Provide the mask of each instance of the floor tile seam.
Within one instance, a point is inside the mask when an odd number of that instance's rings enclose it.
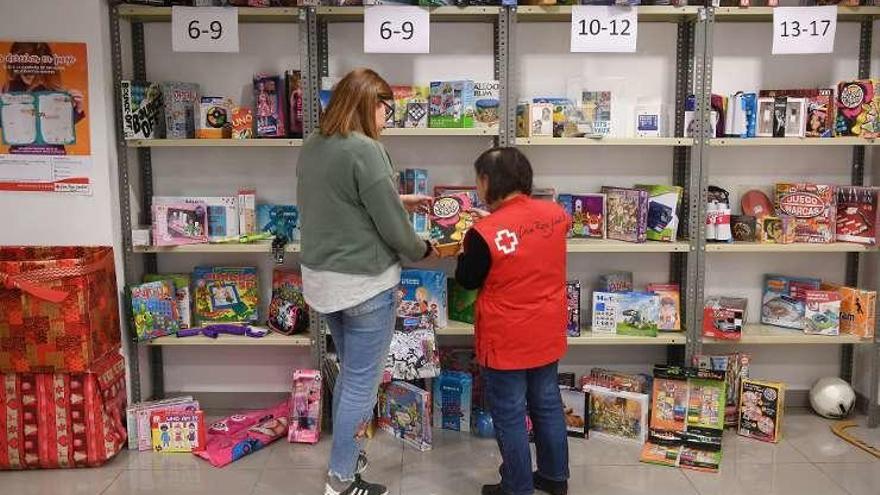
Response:
[[[99,493],[99,495],[103,495],[107,493],[110,489],[117,481],[121,476],[124,470],[123,469],[119,469],[116,474],[113,478]]]

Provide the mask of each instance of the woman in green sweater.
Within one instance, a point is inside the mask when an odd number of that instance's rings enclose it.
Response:
[[[396,317],[396,288],[400,280],[400,260],[417,261],[432,255],[433,247],[415,233],[407,212],[426,211],[432,201],[429,197],[398,194],[396,176],[388,153],[378,139],[389,111],[393,113],[393,98],[390,85],[371,69],[354,69],[338,83],[321,122],[320,132],[314,133],[304,143],[297,166],[297,196],[302,222],[301,262],[305,300],[326,318],[338,355],[341,367],[333,398],[333,439],[325,495],[385,495],[387,491],[383,485],[367,483],[358,475],[367,463],[360,446],[367,422],[371,419],[382,371],[388,354]]]

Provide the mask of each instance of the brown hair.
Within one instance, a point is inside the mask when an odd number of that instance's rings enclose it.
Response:
[[[378,139],[380,130],[377,125],[375,116],[377,105],[382,101],[394,98],[389,84],[374,71],[366,68],[357,68],[348,73],[334,88],[331,100],[321,120],[321,134],[328,136],[339,134],[346,136],[353,131],[360,132],[373,139]]]

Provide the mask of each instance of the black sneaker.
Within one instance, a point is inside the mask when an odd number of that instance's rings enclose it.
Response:
[[[482,485],[481,495],[505,495],[504,491],[501,484]]]
[[[533,482],[535,490],[541,491],[553,495],[567,495],[568,486],[567,481],[554,481],[543,477],[537,471],[533,473]]]
[[[355,474],[355,479],[348,487],[341,491],[334,490],[328,482],[325,486],[325,490],[324,495],[387,495],[388,491],[386,487],[382,485],[370,483],[363,480],[359,474]]]

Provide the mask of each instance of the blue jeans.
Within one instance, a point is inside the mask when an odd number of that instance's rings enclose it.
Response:
[[[362,441],[358,433],[371,418],[376,403],[378,388],[387,358],[395,324],[396,308],[395,288],[391,288],[357,306],[325,315],[340,362],[340,372],[335,385],[332,408],[333,432],[329,471],[330,475],[344,482],[353,480]]]
[[[497,370],[484,368],[485,388],[497,440],[503,462],[500,469],[504,494],[513,495],[531,495],[534,491],[529,443],[526,427],[526,413],[532,419],[535,437],[538,472],[544,478],[554,481],[565,481],[569,478],[567,432],[557,374],[558,363],[554,362],[541,367],[523,370]]]

